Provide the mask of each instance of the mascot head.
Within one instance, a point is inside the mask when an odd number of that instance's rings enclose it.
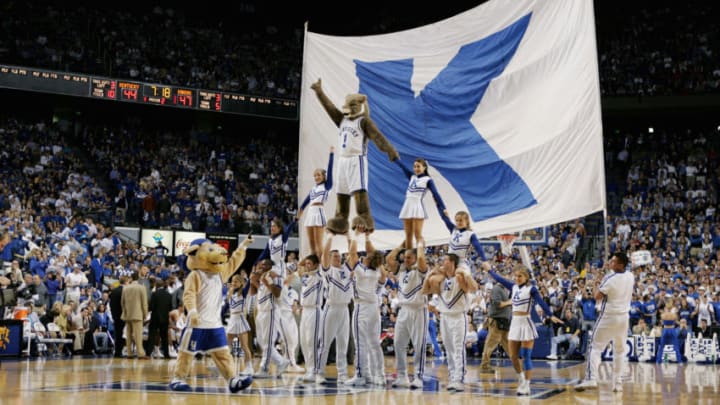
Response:
[[[206,239],[196,239],[185,249],[183,253],[186,257],[186,266],[188,270],[200,270],[208,272],[221,272],[228,261],[228,253],[226,249],[221,246]]]
[[[369,107],[366,95],[362,94],[350,94],[346,96],[345,103],[342,108],[342,111],[345,116],[351,119],[355,119],[361,116],[369,117]]]

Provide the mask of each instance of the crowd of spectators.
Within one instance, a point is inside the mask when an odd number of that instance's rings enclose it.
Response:
[[[0,28],[0,60],[4,63],[138,80],[153,83],[176,85],[293,99],[299,99],[304,16],[314,13],[310,28],[337,35],[354,34],[370,35],[395,31],[433,22],[476,5],[470,1],[434,15],[380,4],[372,17],[332,24],[317,18],[319,11],[308,5],[293,7],[283,4],[284,13],[275,13],[272,4],[247,0],[234,5],[226,5],[222,10],[150,4],[99,7],[88,2],[53,4],[12,2],[3,11],[6,18]],[[693,0],[688,3],[625,3],[616,5],[597,2],[598,54],[602,94],[609,96],[638,95],[666,95],[716,93],[720,85],[720,64],[715,53],[720,44],[719,30],[715,21],[719,6],[711,2]],[[678,33],[674,35],[656,35],[661,30]]]
[[[300,25],[290,26],[270,21],[256,14],[256,3],[251,1],[229,4],[214,13],[200,5],[195,9],[185,9],[176,6],[127,3],[114,6],[75,1],[60,4],[45,2],[34,3],[12,2],[4,5],[0,39],[0,59],[3,63],[137,80],[148,82],[285,98],[298,99],[299,91],[302,32]]]
[[[287,222],[297,214],[297,148],[272,133],[243,134],[243,142],[233,140],[237,135],[216,129],[159,130],[131,120],[122,124],[78,122],[24,122],[12,117],[0,119],[0,134],[7,145],[0,154],[0,250],[3,263],[0,289],[15,292],[1,295],[34,305],[48,320],[69,315],[66,308],[54,304],[65,301],[76,316],[84,310],[98,315],[98,332],[112,328],[112,319],[103,314],[108,303],[107,291],[122,277],[141,272],[151,288],[159,278],[179,292],[185,274],[159,254],[113,232],[113,225],[136,224],[145,227],[216,232],[269,234],[269,220],[279,215]],[[100,11],[88,6],[72,10],[58,6],[13,3],[7,6],[0,39],[0,59],[4,63],[35,66],[154,82],[292,98],[299,97],[301,29],[259,22],[245,26],[229,26],[225,18],[208,26],[207,20],[159,5],[143,12],[126,9]],[[632,332],[656,333],[660,310],[674,307],[689,333],[717,330],[720,320],[720,225],[717,212],[720,170],[717,163],[718,133],[686,128],[662,130],[652,134],[619,132],[606,134],[606,167],[622,180],[609,182],[609,215],[606,229],[609,252],[650,250],[654,262],[634,268],[637,284],[630,315]],[[717,49],[718,29],[712,18],[715,5],[703,3],[703,7],[687,7],[681,15],[664,6],[637,13],[619,13],[608,19],[599,18],[599,57],[603,95],[716,93],[720,79],[720,67],[712,50]],[[557,317],[575,317],[581,331],[581,352],[599,311],[589,291],[604,275],[603,251],[590,251],[589,238],[604,236],[604,230],[589,236],[584,218],[550,227],[547,245],[531,248],[530,259],[538,289]],[[493,282],[479,267],[480,254],[473,253],[473,275],[482,286],[468,313],[469,328],[481,343],[489,289]],[[381,310],[383,329],[391,331],[395,321],[398,285],[391,278],[382,294]],[[521,259],[517,251],[506,257],[494,244],[484,252],[496,269],[506,270]],[[440,262],[448,246],[433,246],[426,252],[430,266]],[[255,16],[254,3],[245,1],[241,16],[250,21]],[[87,281],[81,285],[66,283],[69,274],[81,272]],[[675,36],[655,36],[659,27],[681,33]],[[66,331],[86,329],[83,317]],[[98,171],[100,178],[89,171],[90,161]],[[469,349],[479,354],[479,345]]]
[[[8,117],[2,121],[2,131],[9,147],[1,155],[3,172],[0,197],[3,271],[3,289],[14,289],[18,299],[50,309],[57,301],[79,301],[78,312],[93,300],[97,309],[100,298],[120,277],[144,270],[147,280],[170,280],[169,284],[181,289],[184,273],[156,251],[120,237],[112,228],[114,221],[139,222],[142,226],[213,231],[269,233],[264,224],[277,214],[292,219],[297,202],[294,170],[297,158],[293,147],[259,136],[240,146],[199,130],[188,131],[186,143],[173,142],[173,133],[151,132],[131,123],[116,127],[81,123],[26,123]],[[719,144],[715,134],[688,129],[661,131],[650,142],[646,136],[615,135],[619,149],[608,155],[607,167],[620,167],[626,182],[617,189],[617,209],[611,209],[607,228],[609,251],[651,250],[654,263],[635,268],[637,287],[631,320],[634,328],[642,318],[651,333],[665,307],[672,304],[691,331],[716,326],[720,324],[720,228],[716,213],[719,170],[715,156]],[[590,252],[588,260],[579,261],[579,251],[589,248],[585,218],[550,226],[547,245],[532,247],[530,254],[534,275],[540,291],[556,315],[563,316],[569,311],[578,319],[583,337],[591,330],[599,308],[588,291],[603,276],[602,252]],[[489,291],[493,282],[480,268],[480,254],[471,254],[474,275],[482,287],[468,313],[469,330],[479,336],[470,350],[479,355]],[[396,282],[391,278],[383,293],[381,311],[384,330],[392,331],[397,303]],[[497,269],[508,269],[521,259],[517,251],[506,257],[496,245],[487,245],[484,254]],[[97,163],[109,181],[107,192],[86,170],[81,155]],[[428,247],[427,256],[431,266],[441,261],[448,246]],[[87,285],[67,285],[67,275],[78,271],[86,275]],[[116,218],[91,214],[105,211],[114,213]],[[251,210],[257,214],[251,218],[246,213]]]
[[[656,95],[680,95],[710,93],[717,93],[720,88],[720,63],[716,54],[720,46],[720,31],[715,21],[719,11],[716,3],[693,0],[682,4],[671,2],[626,2],[619,4],[597,2],[598,54],[602,94],[610,96],[637,95],[651,96]],[[673,33],[659,36],[660,32]]]

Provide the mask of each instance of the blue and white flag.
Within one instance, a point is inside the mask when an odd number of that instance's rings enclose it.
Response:
[[[299,165],[299,199],[303,199],[313,184],[313,169],[326,167],[328,146],[336,145],[339,132],[309,86],[321,77],[324,91],[337,107],[341,107],[347,94],[360,93],[368,95],[371,117],[410,167],[417,156],[424,159],[452,218],[459,209],[469,212],[477,236],[486,237],[529,229],[571,220],[606,208],[600,97],[592,0],[492,0],[471,10],[433,24],[391,34],[357,37],[339,37],[306,32],[301,101]],[[373,240],[377,248],[395,247],[405,238],[399,216],[408,182],[402,171],[371,143],[369,150],[369,192],[376,229]],[[447,243],[449,235],[428,192],[424,202],[430,214],[422,231],[428,245]],[[335,195],[332,191],[325,210],[330,218],[335,212]],[[356,216],[353,205],[349,218]]]

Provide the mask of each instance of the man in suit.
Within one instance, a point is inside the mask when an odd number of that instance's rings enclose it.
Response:
[[[122,317],[123,311],[121,301],[124,286],[126,286],[128,282],[127,276],[122,275],[119,279],[120,284],[111,291],[110,296],[110,304],[111,314],[114,325],[114,340],[115,350],[114,357],[122,357],[122,351],[125,345],[125,339],[123,338],[123,334],[125,327],[125,323]]]
[[[122,314],[121,318],[125,321],[127,330],[126,335],[130,342],[134,342],[137,352],[138,359],[148,359],[143,346],[143,323],[148,314],[148,304],[147,291],[144,285],[139,283],[139,274],[133,271],[131,284],[123,288],[121,300],[122,310]],[[128,343],[128,354],[130,351],[130,346]]]
[[[169,314],[172,309],[172,296],[167,290],[165,281],[161,279],[157,279],[156,284],[156,290],[151,295],[149,308],[151,315],[149,330],[149,342],[148,347],[152,349],[156,342],[158,332],[160,336],[161,343],[160,348],[162,353],[165,358],[170,358],[168,347]]]

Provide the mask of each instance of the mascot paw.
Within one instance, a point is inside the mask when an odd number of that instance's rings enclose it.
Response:
[[[177,379],[175,379],[169,384],[169,388],[174,391],[186,392],[191,391],[191,387],[185,381]]]
[[[327,222],[327,230],[336,235],[341,234],[345,234],[348,232],[349,226],[347,219],[343,218],[334,218]]]
[[[361,227],[363,230],[367,228],[367,224],[364,218],[363,218],[359,216],[354,218],[352,222],[351,229],[355,232],[356,228]]]
[[[189,323],[190,327],[197,327],[199,323],[199,317],[197,313],[198,312],[191,312],[189,316],[188,325]]]
[[[252,381],[252,376],[247,375],[245,376],[237,376],[230,379],[229,384],[229,389],[232,393],[236,393],[246,388],[251,385]]]

